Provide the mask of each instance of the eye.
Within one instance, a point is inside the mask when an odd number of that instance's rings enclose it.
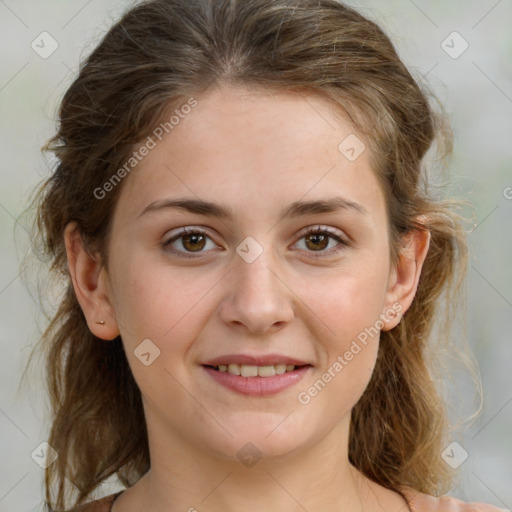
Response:
[[[300,237],[300,240],[305,240],[305,250],[310,253],[315,252],[320,254],[310,254],[311,257],[323,257],[332,255],[337,253],[350,245],[348,241],[336,232],[321,226],[309,227],[304,234]],[[214,249],[216,246],[208,235],[207,232],[199,228],[186,227],[182,229],[167,241],[162,244],[163,248],[181,257],[193,258],[200,257],[207,244],[207,240],[211,240]],[[328,250],[324,250],[329,246],[329,240],[333,240],[339,243]],[[177,248],[174,244],[178,242],[183,250]]]
[[[185,227],[174,236],[161,245],[166,249],[168,249],[179,256],[191,258],[198,257],[193,255],[193,253],[201,253],[207,243],[207,239],[211,240],[206,231],[196,228]],[[173,244],[179,241],[180,246],[186,250],[177,250]]]
[[[336,232],[330,230],[330,229],[320,226],[308,228],[305,233],[299,240],[305,240],[306,251],[311,252],[316,252],[321,254],[312,254],[309,256],[316,257],[329,256],[337,253],[350,245],[348,241]],[[329,239],[334,240],[339,243],[338,245],[326,251],[325,249],[329,246]]]

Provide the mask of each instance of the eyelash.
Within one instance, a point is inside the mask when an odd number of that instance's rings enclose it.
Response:
[[[347,240],[336,233],[327,228],[319,226],[309,227],[299,239],[299,240],[310,235],[321,234],[327,234],[329,238],[336,240],[339,244],[336,248],[328,250],[322,250],[315,254],[316,251],[306,251],[313,253],[308,257],[318,258],[326,255],[330,256],[334,255],[343,250],[351,245]],[[189,234],[198,234],[203,235],[211,239],[206,231],[199,228],[194,228],[186,227],[162,245],[165,250],[169,250],[180,257],[191,258],[197,258],[201,256],[199,252],[197,256],[193,253],[184,251],[179,251],[173,248],[169,248],[171,243]]]

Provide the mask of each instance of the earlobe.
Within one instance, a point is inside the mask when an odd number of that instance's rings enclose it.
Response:
[[[89,328],[94,335],[105,340],[111,340],[119,336],[119,331],[110,299],[107,281],[107,276],[98,255],[92,255],[86,248],[76,223],[68,223],[64,232],[64,236],[69,272],[77,299],[87,320]]]
[[[386,303],[386,310],[389,314],[383,313],[386,317],[382,331],[392,330],[401,320],[402,315],[408,310],[415,296],[420,278],[422,268],[427,256],[430,243],[430,239],[431,235],[424,221],[424,216],[421,217],[422,223],[425,227],[424,229],[411,229],[403,238],[403,246],[400,251],[398,261],[390,276],[388,295]]]

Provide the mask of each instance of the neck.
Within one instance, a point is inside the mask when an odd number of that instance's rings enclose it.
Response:
[[[263,457],[251,466],[242,464],[238,459],[220,457],[196,445],[158,431],[158,422],[152,422],[153,431],[149,432],[151,461],[151,469],[134,486],[123,493],[112,508],[113,512],[128,512],[132,510],[151,510],[155,512],[194,512],[204,510],[211,512],[222,512],[274,510],[289,512],[320,510],[327,512],[360,512],[364,510],[383,511],[391,510],[390,506],[406,504],[400,496],[370,481],[350,464],[348,458],[349,420],[343,422],[317,442],[297,452],[277,457]]]

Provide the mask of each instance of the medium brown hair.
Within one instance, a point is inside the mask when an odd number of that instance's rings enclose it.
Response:
[[[445,493],[451,485],[453,474],[440,455],[446,443],[449,424],[439,385],[443,376],[435,358],[433,327],[443,311],[447,316],[439,335],[441,351],[448,347],[452,303],[459,297],[466,270],[465,230],[453,202],[435,196],[427,181],[426,153],[435,148],[442,163],[451,154],[452,136],[444,109],[434,110],[426,86],[412,76],[382,28],[353,9],[333,0],[153,0],[138,4],[124,14],[82,64],[78,75],[66,92],[60,106],[58,132],[45,147],[58,158],[52,173],[39,187],[32,202],[34,246],[66,289],[40,341],[46,360],[47,382],[52,408],[52,423],[48,441],[60,456],[45,472],[46,503],[50,510],[65,510],[70,503],[65,491],[68,482],[78,494],[71,507],[84,502],[104,479],[116,474],[124,485],[132,486],[150,467],[147,433],[140,392],[133,377],[119,337],[108,343],[91,334],[70,280],[63,235],[66,224],[75,221],[87,247],[101,254],[103,263],[108,269],[108,244],[113,210],[122,188],[123,181],[99,201],[94,194],[128,159],[135,146],[153,131],[166,113],[212,86],[224,83],[272,92],[297,92],[320,94],[351,122],[368,147],[372,167],[386,196],[392,264],[399,260],[401,236],[415,229],[430,229],[430,246],[413,303],[396,328],[381,334],[377,361],[369,385],[352,411],[348,460],[370,479],[399,493],[401,485],[434,495]],[[417,222],[418,215],[426,215],[426,225]],[[55,485],[58,491],[55,499],[50,492]]]

